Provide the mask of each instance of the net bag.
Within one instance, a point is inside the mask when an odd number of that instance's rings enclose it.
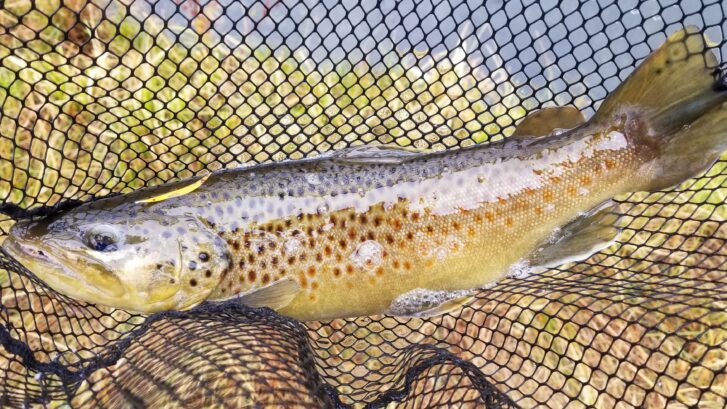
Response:
[[[0,10],[0,204],[0,233],[5,235],[16,219],[42,216],[88,200],[230,167],[309,156],[358,144],[381,143],[442,151],[506,138],[525,115],[540,107],[574,105],[590,116],[608,94],[669,34],[689,24],[703,29],[721,62],[727,50],[727,4],[718,0],[481,1],[113,0],[6,0]],[[458,311],[429,319],[380,316],[302,324],[272,312],[231,303],[147,316],[83,303],[56,293],[0,249],[0,405],[7,407],[523,407],[576,408],[683,407],[722,408],[727,398],[726,230],[727,162],[721,160],[706,173],[671,190],[619,196],[627,226],[616,244],[588,259],[534,275],[503,279]]]

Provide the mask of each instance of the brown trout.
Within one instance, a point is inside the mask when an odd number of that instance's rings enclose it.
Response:
[[[575,108],[546,108],[524,119],[514,136],[499,142],[444,152],[419,152],[387,147],[351,148],[318,158],[234,169],[94,201],[46,219],[17,222],[2,247],[54,289],[70,297],[102,305],[146,313],[174,309],[188,309],[200,303],[235,298],[250,306],[266,306],[303,321],[378,314],[433,315],[458,307],[475,290],[519,268],[543,268],[583,259],[612,242],[615,235],[609,199],[624,192],[663,189],[695,176],[713,164],[727,144],[727,87],[714,54],[706,49],[704,37],[691,28],[674,34],[606,99],[594,117],[586,122]]]

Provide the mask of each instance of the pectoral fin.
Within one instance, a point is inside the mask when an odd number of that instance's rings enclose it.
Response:
[[[392,302],[387,313],[391,315],[407,317],[419,317],[421,318],[435,316],[458,310],[472,300],[474,291],[470,290],[448,291],[442,291],[422,289],[414,289],[399,296]]]
[[[264,287],[252,290],[239,296],[230,297],[245,305],[254,308],[263,307],[268,307],[274,310],[278,310],[283,308],[289,304],[301,290],[300,284],[292,279],[285,279],[273,283]]]
[[[594,210],[575,219],[558,230],[529,257],[528,264],[532,267],[545,269],[556,267],[565,263],[584,260],[613,243],[621,230],[618,226],[620,215],[615,212],[618,206],[615,202],[609,201]]]
[[[538,137],[550,135],[557,129],[572,129],[586,122],[583,115],[577,108],[570,106],[563,107],[548,107],[536,111],[524,118],[518,126],[511,137]]]

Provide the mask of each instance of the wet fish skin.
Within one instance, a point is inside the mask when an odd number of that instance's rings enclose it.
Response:
[[[490,144],[443,152],[419,153],[382,148],[353,149],[322,158],[285,162],[219,172],[202,179],[178,182],[92,202],[46,220],[17,223],[4,247],[56,290],[82,300],[142,312],[190,308],[204,300],[213,301],[258,293],[255,304],[274,306],[281,313],[304,321],[386,313],[403,295],[419,289],[455,292],[479,287],[501,278],[510,268],[547,244],[554,231],[622,192],[659,189],[684,180],[707,168],[724,148],[726,115],[721,107],[727,95],[713,86],[711,71],[686,58],[684,63],[666,60],[676,43],[703,60],[715,57],[704,49],[704,39],[687,31],[675,34],[667,45],[648,59],[603,105],[593,120],[568,131],[548,136],[530,137],[523,135]],[[683,78],[687,72],[693,80],[677,87],[673,78]],[[656,90],[643,87],[647,77]]]

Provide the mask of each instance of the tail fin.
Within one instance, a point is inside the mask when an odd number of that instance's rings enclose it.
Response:
[[[658,157],[651,167],[653,178],[649,186],[642,186],[641,189],[655,190],[669,187],[696,175],[710,167],[727,147],[727,108],[724,104],[727,99],[727,84],[724,73],[719,70],[716,56],[708,48],[704,37],[696,27],[688,27],[668,37],[665,43],[651,55],[604,101],[593,120],[609,122],[624,109],[634,110],[646,126],[643,132],[651,135],[643,138],[645,143],[653,144],[658,152]]]

